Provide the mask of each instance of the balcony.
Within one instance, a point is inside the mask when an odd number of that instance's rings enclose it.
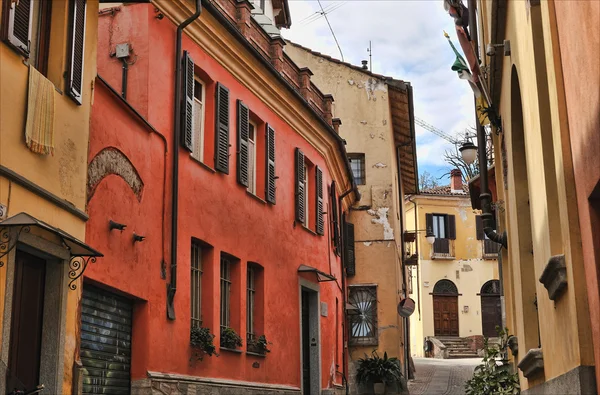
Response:
[[[482,249],[483,247],[483,258],[486,259],[497,259],[498,254],[501,248],[501,245],[493,241],[488,239],[484,239],[482,242],[483,244]]]
[[[454,240],[443,238],[445,239],[436,238],[433,245],[432,250],[432,259],[444,259],[451,260],[455,259],[454,252]]]

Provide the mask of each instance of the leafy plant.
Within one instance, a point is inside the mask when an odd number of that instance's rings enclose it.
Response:
[[[190,339],[190,344],[196,351],[194,355],[198,360],[202,360],[204,355],[208,355],[210,356],[214,355],[218,356],[220,355],[216,352],[216,348],[213,342],[214,337],[216,336],[211,333],[209,328],[195,326],[191,328]]]
[[[227,327],[221,331],[221,335],[220,339],[221,347],[235,349],[243,345],[241,337],[237,333],[233,328]]]
[[[488,339],[484,337],[484,350],[483,363],[475,368],[473,377],[465,383],[466,395],[496,395],[498,394],[509,395],[520,394],[520,390],[518,373],[511,373],[507,357],[508,337],[508,328],[502,330],[499,326],[495,327],[500,339],[500,346],[490,345]]]
[[[356,378],[359,384],[380,383],[388,383],[399,382],[402,376],[399,361],[396,357],[388,358],[387,352],[384,352],[384,356],[382,359],[374,349],[370,357],[365,353],[365,357],[358,360],[358,365]]]
[[[248,350],[252,352],[255,352],[261,354],[265,354],[272,351],[268,349],[268,345],[273,343],[267,341],[266,336],[262,335],[255,339],[253,339],[248,341]]]

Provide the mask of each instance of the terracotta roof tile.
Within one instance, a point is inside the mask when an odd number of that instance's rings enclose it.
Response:
[[[463,193],[452,193],[450,185],[433,187],[434,188],[428,188],[420,191],[420,194],[427,195],[453,196],[467,196],[469,192],[468,184],[462,184]]]

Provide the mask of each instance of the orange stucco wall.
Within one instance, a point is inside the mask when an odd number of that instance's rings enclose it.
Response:
[[[585,2],[578,2],[575,8],[569,2],[555,1],[556,18],[568,119],[578,204],[584,262],[586,272],[590,317],[593,333],[598,391],[600,391],[600,238],[597,234],[600,230],[600,214],[597,208],[594,214],[589,199],[600,180],[600,89],[600,38],[598,26],[600,26],[600,2],[593,1]]]
[[[341,308],[336,319],[336,302],[342,304],[341,263],[330,244],[328,215],[325,222],[326,236],[315,235],[294,222],[294,149],[299,146],[311,162],[323,169],[324,201],[328,203],[327,188],[332,180],[324,157],[216,61],[184,35],[183,49],[190,52],[198,69],[213,81],[223,83],[230,91],[230,175],[214,173],[191,158],[187,152],[172,144],[175,34],[176,26],[167,19],[156,19],[152,5],[124,6],[112,16],[101,16],[99,23],[98,71],[119,92],[121,87],[121,63],[109,55],[109,46],[128,41],[133,49],[134,64],[129,66],[128,100],[155,128],[166,136],[168,155],[161,138],[136,118],[102,83],[98,81],[91,123],[90,161],[105,147],[114,147],[123,152],[136,169],[144,185],[140,201],[120,176],[110,175],[100,182],[88,205],[87,240],[105,253],[105,258],[86,272],[87,279],[120,291],[136,299],[133,328],[132,379],[142,379],[150,371],[268,383],[301,387],[299,264],[305,264],[334,275],[338,282],[324,282],[319,285],[320,301],[328,305],[328,316],[320,316],[321,386],[327,388],[342,380],[335,372],[337,364],[342,366],[342,349]],[[239,259],[240,280],[233,283],[232,325],[244,340],[246,332],[246,264],[255,261],[264,267],[264,330],[272,351],[264,358],[222,351],[220,357],[205,357],[203,361],[190,362],[190,248],[193,237],[214,247],[203,262],[203,324],[217,335],[219,330],[219,254],[225,252]],[[237,98],[243,100],[256,118],[269,123],[276,131],[277,204],[273,206],[250,196],[236,180],[236,102]],[[167,278],[170,264],[171,156],[175,151],[180,155],[177,291],[175,298],[176,321],[166,319],[166,279],[161,278],[161,261],[166,260]],[[214,112],[210,103],[206,111],[205,132],[214,131]],[[109,219],[128,225],[124,232],[107,230]],[[146,236],[142,243],[132,243],[132,232]],[[306,279],[317,284],[314,275],[305,275]],[[215,97],[207,91],[208,104]],[[251,366],[258,361],[260,368]]]

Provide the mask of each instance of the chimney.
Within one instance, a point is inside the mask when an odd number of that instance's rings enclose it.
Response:
[[[454,169],[450,172],[451,180],[451,193],[464,193],[462,179],[462,174],[460,170],[458,169]]]
[[[367,60],[363,60],[361,61],[362,65],[362,69],[367,70],[368,70],[368,62]]]

